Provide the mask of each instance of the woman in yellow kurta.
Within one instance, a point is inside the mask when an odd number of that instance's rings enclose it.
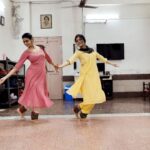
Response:
[[[86,46],[86,40],[84,36],[80,34],[79,34],[75,36],[75,41],[77,45],[79,48],[80,49],[76,51],[73,56],[64,63],[61,65],[58,66],[61,68],[67,66],[70,64],[73,64],[78,58],[79,60],[81,65],[79,78],[67,92],[67,93],[71,95],[75,98],[79,93],[83,96],[83,102],[78,105],[75,105],[74,107],[74,111],[77,117],[78,117],[79,113],[81,118],[86,118],[87,116],[93,108],[95,104],[102,103],[106,101],[106,98],[101,86],[100,78],[96,63],[97,59],[102,62],[110,64],[116,67],[118,65],[110,63],[106,58],[105,58],[93,50],[93,49]]]

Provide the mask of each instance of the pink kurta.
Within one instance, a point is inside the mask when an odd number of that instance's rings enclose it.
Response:
[[[49,99],[48,94],[47,86],[46,81],[45,57],[46,59],[45,54],[41,49],[39,52],[31,52],[27,50],[22,54],[17,64],[16,63],[15,67],[18,71],[22,66],[25,61],[26,60],[28,59],[31,63],[26,73],[25,80],[25,87],[24,91],[22,95],[19,99],[18,103],[28,108],[40,108],[49,107],[54,103]]]

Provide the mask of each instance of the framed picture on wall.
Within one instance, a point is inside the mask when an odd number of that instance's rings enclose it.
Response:
[[[0,16],[0,25],[4,26],[5,24],[5,17],[4,16]]]
[[[40,15],[40,19],[41,29],[51,29],[52,27],[52,15],[50,14],[42,14],[44,15]]]

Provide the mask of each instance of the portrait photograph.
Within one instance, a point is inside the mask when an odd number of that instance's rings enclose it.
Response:
[[[46,14],[44,15],[40,15],[40,17],[41,29],[48,29],[52,28],[52,15],[50,14]]]

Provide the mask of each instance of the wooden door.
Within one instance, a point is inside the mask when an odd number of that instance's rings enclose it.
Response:
[[[38,37],[34,38],[35,42],[36,45],[40,44],[45,46],[45,49],[49,55],[52,59],[54,63],[59,64],[63,63],[62,62],[62,38],[59,36],[55,36],[57,37]],[[62,70],[59,70],[59,72],[55,72],[53,66],[47,63],[46,65],[47,65],[48,70],[47,75],[47,79],[48,89],[50,96],[51,99],[63,99],[63,89],[62,74]]]

